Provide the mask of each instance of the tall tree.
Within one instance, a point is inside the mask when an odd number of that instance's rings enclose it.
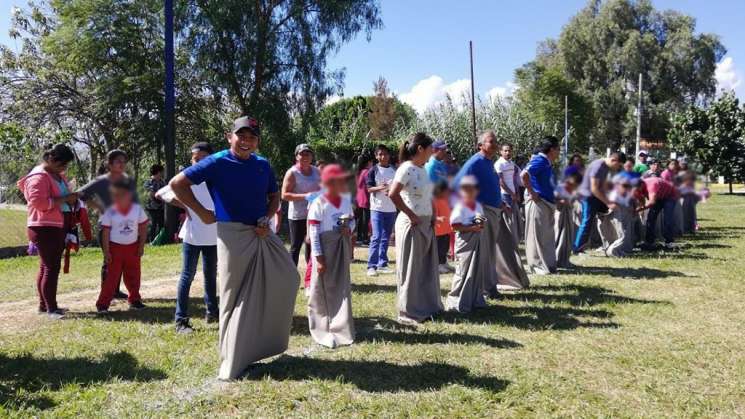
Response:
[[[521,89],[541,88],[541,83],[533,84],[524,82],[555,75],[553,71],[541,73],[546,68],[554,68],[576,85],[575,90],[591,104],[594,111],[586,116],[593,145],[616,147],[624,143],[631,144],[635,136],[636,120],[634,116],[638,75],[642,73],[644,91],[643,136],[663,139],[669,126],[669,114],[695,104],[702,104],[714,99],[716,87],[714,73],[717,63],[726,52],[717,35],[705,33],[695,34],[695,19],[675,11],[656,11],[649,0],[590,0],[587,5],[564,26],[558,40],[548,40],[541,45],[534,61],[520,70],[533,75],[518,77]]]
[[[379,140],[388,139],[391,135],[395,127],[397,114],[396,113],[396,100],[391,94],[386,79],[381,77],[373,83],[373,88],[374,94],[370,99],[370,113],[369,117],[370,133],[370,138],[374,140]]]

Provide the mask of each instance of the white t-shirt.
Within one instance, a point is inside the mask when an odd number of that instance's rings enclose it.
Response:
[[[102,226],[110,228],[110,241],[117,244],[126,245],[132,244],[138,241],[138,226],[149,221],[145,212],[139,204],[133,203],[127,214],[123,214],[116,210],[114,206],[106,210],[102,216],[100,222]]]
[[[185,243],[196,246],[209,246],[216,245],[216,223],[210,224],[205,224],[192,209],[187,208],[189,215],[183,224],[178,237]],[[206,183],[204,182],[197,185],[192,185],[191,188],[195,197],[200,204],[210,211],[214,211],[214,204],[208,190]]]
[[[325,196],[320,196],[311,203],[308,213],[308,218],[309,222],[317,222],[319,226],[319,233],[330,231],[338,227],[339,218],[343,215],[347,215],[351,221],[350,228],[353,228],[354,215],[350,195],[342,195],[339,207],[334,206]]]
[[[496,171],[504,182],[510,189],[510,191],[504,190],[506,189],[500,187],[502,193],[506,194],[510,194],[516,191],[514,179],[515,180],[516,165],[512,162],[500,157],[494,165]]]
[[[388,191],[384,190],[370,193],[370,210],[389,213],[397,211],[396,210],[395,206],[389,197],[388,198]],[[377,165],[374,172],[376,186],[381,186],[386,183],[391,184],[396,174],[396,170],[392,166],[384,167]]]
[[[476,202],[475,207],[472,209],[466,205],[463,204],[459,201],[454,207],[451,213],[450,218],[450,224],[461,224],[465,226],[469,226],[473,224],[474,217],[478,214],[483,216],[484,214],[483,208],[480,203]]]
[[[611,190],[608,194],[608,199],[612,202],[623,207],[630,207],[632,203],[633,198],[633,194],[629,193],[625,196],[618,194],[616,190]]]
[[[418,216],[432,216],[432,201],[433,183],[431,182],[425,169],[414,164],[410,161],[406,161],[397,168],[394,178],[394,182],[400,183],[403,187],[400,194],[404,203]]]

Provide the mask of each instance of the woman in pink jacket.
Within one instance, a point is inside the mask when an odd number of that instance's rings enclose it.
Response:
[[[28,211],[27,230],[29,240],[37,246],[40,259],[40,268],[37,277],[37,289],[39,296],[39,313],[47,313],[51,319],[61,319],[65,314],[57,305],[56,296],[61,260],[65,244],[66,229],[63,211],[77,201],[77,194],[71,193],[63,173],[75,156],[70,148],[62,144],[58,144],[43,153],[42,163],[32,169],[30,173],[18,181],[17,185],[26,198]]]

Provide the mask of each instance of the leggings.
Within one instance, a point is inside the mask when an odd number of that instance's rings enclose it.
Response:
[[[295,220],[288,220],[290,241],[290,253],[294,264],[297,266],[301,248],[305,242],[307,235],[307,219]],[[310,259],[310,247],[307,243],[305,246],[305,259],[307,263]]]
[[[447,235],[436,236],[437,249],[438,255],[438,262],[441,266],[447,263],[447,259],[448,253],[450,246],[450,234],[445,234]]]
[[[61,260],[65,245],[66,230],[60,227],[38,226],[33,227],[28,227],[27,231],[29,240],[37,246],[40,259],[39,271],[37,275],[37,290],[39,298],[39,311],[53,312],[58,309],[56,297],[57,293],[58,282],[61,265]]]

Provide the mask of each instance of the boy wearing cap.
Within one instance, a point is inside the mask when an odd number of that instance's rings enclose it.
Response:
[[[175,176],[170,183],[176,197],[206,224],[217,223],[217,246],[220,283],[220,348],[221,364],[218,377],[225,380],[238,378],[249,365],[261,359],[284,352],[288,345],[293,312],[299,279],[297,269],[280,239],[270,229],[268,223],[278,209],[280,196],[273,170],[268,161],[255,153],[259,145],[260,128],[256,120],[247,116],[235,119],[232,130],[227,136],[231,148],[209,156]],[[195,197],[190,186],[205,182],[215,205],[214,212],[204,207]]]
[[[644,150],[640,150],[637,156],[637,161],[632,170],[640,175],[642,175],[649,170],[649,166],[647,162],[648,157],[648,153]]]
[[[311,201],[317,196],[320,189],[320,170],[313,166],[314,153],[308,144],[299,144],[295,150],[295,164],[287,170],[282,183],[282,199],[288,202],[288,219],[290,243],[290,253],[293,261],[297,266],[301,248],[307,237],[307,222],[308,208]],[[310,259],[310,248],[306,243],[305,250],[305,258],[306,264]]]
[[[313,259],[311,280],[308,304],[308,314],[310,334],[318,344],[331,348],[353,344],[355,334],[351,306],[351,281],[350,266],[353,256],[352,236],[355,226],[352,204],[348,193],[347,180],[350,175],[337,164],[331,164],[323,168],[321,178],[325,192],[311,203],[308,213],[308,226]]]
[[[446,143],[442,140],[435,140],[432,145],[433,149],[433,154],[425,165],[425,169],[431,181],[436,185],[440,183],[448,183],[448,167],[445,161],[448,154],[448,148]]]

